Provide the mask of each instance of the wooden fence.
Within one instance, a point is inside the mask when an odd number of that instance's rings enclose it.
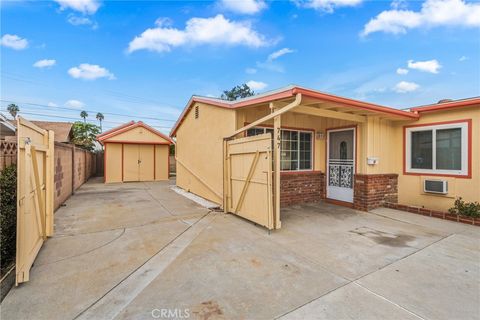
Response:
[[[16,284],[29,281],[29,273],[35,259],[47,236],[52,236],[54,223],[53,215],[54,207],[54,131],[47,131],[18,116],[17,123],[17,144],[18,150],[17,157],[17,229],[16,252]]]
[[[16,163],[17,161],[17,142],[15,142],[0,140],[0,171],[9,166]]]

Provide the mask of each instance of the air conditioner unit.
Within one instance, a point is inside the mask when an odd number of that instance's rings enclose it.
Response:
[[[448,181],[444,180],[424,180],[424,192],[426,193],[447,194],[448,192]]]

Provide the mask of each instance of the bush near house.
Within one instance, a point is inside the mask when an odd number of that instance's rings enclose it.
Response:
[[[1,246],[0,255],[1,267],[0,274],[4,274],[15,260],[16,242],[16,165],[11,165],[1,171],[0,176],[0,240]]]
[[[476,202],[467,202],[463,201],[461,197],[460,197],[456,199],[454,203],[454,207],[453,207],[449,209],[449,213],[454,214],[471,217],[480,218],[480,203]]]

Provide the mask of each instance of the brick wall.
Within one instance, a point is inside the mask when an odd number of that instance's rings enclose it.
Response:
[[[55,192],[54,198],[55,210],[72,194],[72,146],[56,143],[54,147],[54,168],[55,176],[54,174]]]
[[[391,203],[398,203],[398,174],[372,174],[368,175],[362,174],[355,174],[354,197],[354,208],[363,211],[368,211],[383,206],[386,202]]]
[[[295,204],[313,202],[317,202],[325,198],[325,176],[324,172],[315,171],[309,172],[281,173],[280,182],[280,198],[281,206],[287,206]]]
[[[54,197],[55,209],[58,209],[62,203],[66,201],[68,197],[92,176],[96,174],[96,154],[74,147],[73,145],[60,143],[56,142],[54,148],[55,174],[54,178],[55,188],[55,193]],[[72,162],[74,158],[74,164]]]

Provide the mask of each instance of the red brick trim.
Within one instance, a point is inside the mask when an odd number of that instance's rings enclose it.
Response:
[[[404,205],[396,203],[385,202],[383,206],[387,208],[390,208],[405,211],[412,213],[433,217],[446,220],[458,222],[466,224],[472,224],[470,225],[480,226],[480,218],[476,218],[463,216],[440,211],[423,208],[419,207]]]
[[[356,174],[354,181],[354,208],[358,210],[367,211],[380,207],[386,202],[394,203],[398,203],[398,174]]]
[[[325,199],[325,184],[326,182],[324,173],[320,171],[309,171],[305,172],[281,172],[280,181],[280,198],[281,206],[288,206],[296,204],[318,202],[323,199]]]

